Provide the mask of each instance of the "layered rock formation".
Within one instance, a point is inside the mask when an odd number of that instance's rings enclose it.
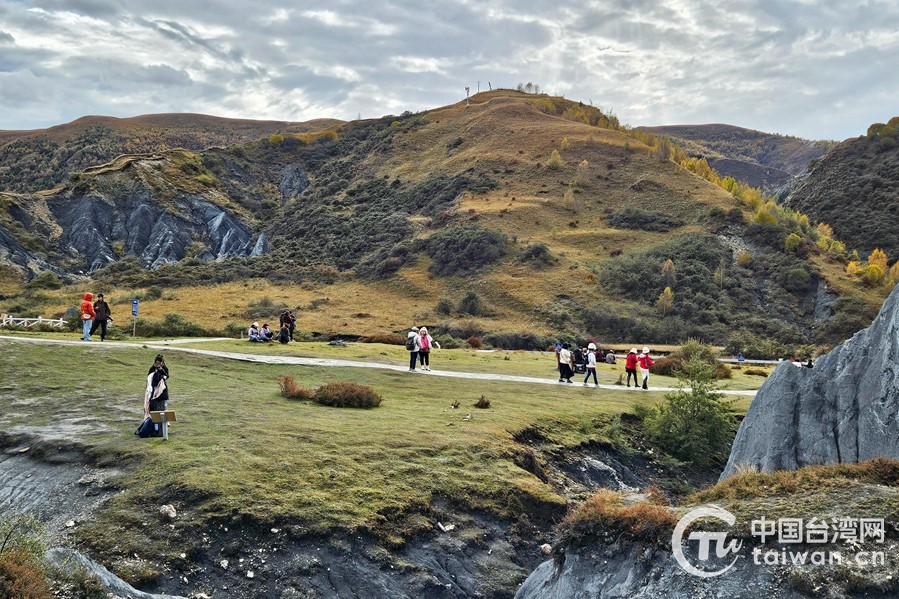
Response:
[[[899,303],[899,285],[884,304],[873,324],[816,361],[813,369],[798,368],[788,362],[780,365],[761,387],[740,427],[722,478],[726,478],[743,466],[765,471],[790,470],[814,464],[855,463],[880,456],[899,459]]]

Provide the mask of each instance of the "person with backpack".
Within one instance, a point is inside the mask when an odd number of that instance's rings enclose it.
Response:
[[[647,390],[648,388],[648,378],[650,369],[654,362],[652,360],[649,354],[650,351],[648,347],[644,346],[642,353],[637,356],[637,360],[641,369],[642,379],[642,389]]]
[[[168,387],[167,382],[169,378],[169,371],[162,355],[158,354],[149,370],[147,377],[147,385],[145,393],[145,416],[149,416],[150,411],[162,411],[166,410],[166,403],[168,399]]]
[[[167,409],[166,403],[168,399],[168,386],[169,372],[162,355],[158,354],[148,372],[144,401],[145,419],[135,434],[141,437],[156,437],[163,436],[161,425],[150,420],[150,412],[163,411]]]
[[[419,348],[418,344],[419,328],[415,326],[412,326],[408,334],[405,346],[410,353],[410,362],[409,371],[414,373],[418,357]]]
[[[591,375],[592,375],[594,381],[594,385],[598,387],[598,382],[596,372],[596,366],[597,362],[596,357],[596,344],[591,342],[587,346],[588,352],[585,358],[586,374],[583,385],[588,387],[588,382]]]
[[[96,316],[95,310],[91,301],[93,298],[93,293],[85,293],[80,306],[81,314],[81,318],[83,325],[83,340],[89,343],[91,334],[93,321]]]
[[[635,388],[639,386],[638,382],[637,371],[638,362],[637,357],[637,348],[632,348],[627,355],[625,364],[627,376],[627,387],[630,388],[631,377],[633,376]]]
[[[101,292],[97,297],[97,301],[93,305],[96,316],[91,327],[90,335],[94,334],[99,327],[100,329],[101,341],[105,340],[105,336],[107,332],[107,321],[113,321],[111,315],[111,311],[108,303],[104,301],[104,296]]]
[[[419,331],[418,342],[418,353],[420,364],[423,370],[431,371],[429,364],[429,355],[432,348],[440,349],[439,343],[430,336],[426,327],[421,327]]]

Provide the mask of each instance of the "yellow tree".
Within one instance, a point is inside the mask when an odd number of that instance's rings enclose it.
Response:
[[[871,265],[878,266],[883,274],[888,270],[887,263],[888,261],[885,252],[878,248],[875,248],[871,253],[868,258],[868,264]]]
[[[656,305],[657,307],[663,315],[668,313],[673,307],[674,300],[673,293],[669,287],[666,287],[657,300]]]
[[[894,284],[899,283],[899,260],[890,268],[889,275],[892,280]]]

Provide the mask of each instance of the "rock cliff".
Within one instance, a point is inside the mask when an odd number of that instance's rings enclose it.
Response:
[[[899,341],[899,285],[884,304],[873,324],[816,361],[813,369],[795,367],[790,363],[781,364],[761,387],[739,429],[727,464],[721,477],[726,478],[744,466],[766,471],[793,469],[814,464],[853,463],[878,457],[899,458]]]

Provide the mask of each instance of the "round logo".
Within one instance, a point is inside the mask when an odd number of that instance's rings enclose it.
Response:
[[[727,543],[727,532],[716,532],[694,531],[687,536],[688,541],[698,541],[699,545],[697,553],[697,558],[700,564],[710,560],[710,548],[714,548],[715,556],[722,559],[732,553],[735,554],[733,560],[724,569],[714,570],[706,570],[698,568],[689,562],[683,550],[683,534],[691,524],[700,519],[716,519],[725,522],[729,527],[733,525],[736,519],[734,515],[722,508],[714,505],[710,505],[691,510],[680,519],[672,534],[672,551],[677,562],[682,569],[692,575],[703,578],[709,578],[719,576],[728,571],[736,563],[737,555],[742,546],[742,541],[734,539]]]

